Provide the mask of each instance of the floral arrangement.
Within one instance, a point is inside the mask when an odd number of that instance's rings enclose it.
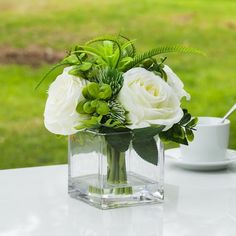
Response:
[[[117,37],[100,37],[87,42],[83,45],[78,45],[74,47],[62,61],[54,66],[45,76],[40,82],[41,83],[51,71],[61,66],[65,67],[63,71],[50,86],[48,92],[48,97],[45,108],[44,118],[45,126],[50,132],[61,135],[72,135],[82,130],[91,130],[102,133],[127,133],[126,138],[108,140],[113,147],[120,152],[124,152],[128,147],[131,142],[135,151],[145,160],[153,164],[157,165],[158,161],[157,152],[157,147],[154,138],[157,134],[164,141],[171,141],[187,145],[194,137],[193,132],[197,119],[191,117],[187,110],[181,108],[181,100],[185,97],[188,101],[191,97],[184,89],[183,83],[173,71],[170,67],[165,64],[167,57],[156,57],[161,55],[174,52],[191,53],[202,53],[192,48],[181,46],[161,46],[141,54],[137,54],[134,41],[120,35]]]

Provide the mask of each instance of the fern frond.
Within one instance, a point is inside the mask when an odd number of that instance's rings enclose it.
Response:
[[[108,115],[109,118],[112,119],[113,122],[119,122],[121,124],[126,124],[126,112],[122,106],[117,102],[119,101],[114,100],[110,100],[108,103],[110,110],[109,114]]]
[[[147,59],[161,54],[170,53],[191,53],[196,54],[205,55],[203,52],[197,49],[189,47],[178,45],[171,45],[167,46],[161,46],[153,49],[142,54],[135,56],[132,61],[128,64],[126,65],[125,70],[126,71],[136,66],[143,61]]]

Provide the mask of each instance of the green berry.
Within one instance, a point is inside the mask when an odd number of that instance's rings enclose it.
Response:
[[[85,86],[82,91],[82,96],[83,94],[84,98],[89,99],[90,97],[88,91],[87,86]]]
[[[81,114],[85,114],[85,112],[83,108],[83,107],[86,102],[87,101],[82,101],[78,103],[76,109],[77,112]]]
[[[84,112],[89,114],[94,113],[96,109],[90,105],[92,104],[90,103],[92,102],[88,101],[84,103],[83,108]]]
[[[100,115],[106,115],[108,114],[110,110],[108,105],[107,103],[103,101],[99,101],[96,108],[96,112]]]
[[[92,82],[87,85],[87,90],[89,94],[92,98],[96,98],[98,97],[99,89],[99,84],[95,83],[96,82]]]
[[[95,108],[97,107],[99,101],[98,100],[94,100],[92,101],[91,102],[91,106]]]
[[[107,84],[103,84],[100,88],[100,90],[98,96],[100,99],[105,99],[103,100],[109,99],[112,95],[112,91],[111,86]]]

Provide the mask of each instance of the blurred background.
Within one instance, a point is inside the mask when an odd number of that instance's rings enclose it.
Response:
[[[0,0],[0,169],[67,163],[67,141],[66,137],[59,138],[44,129],[43,120],[44,105],[47,97],[46,91],[50,83],[61,70],[58,70],[47,79],[37,91],[33,90],[37,83],[53,64],[65,55],[66,50],[77,43],[82,43],[96,36],[121,33],[133,39],[137,39],[136,43],[137,47],[141,52],[162,44],[183,44],[198,48],[207,53],[207,57],[181,54],[169,54],[166,64],[170,65],[173,69],[185,83],[185,89],[192,94],[191,102],[184,102],[184,106],[195,116],[222,116],[236,101],[236,1],[232,0],[198,0],[194,1],[182,0],[147,0],[143,1],[131,0],[93,0],[39,0]],[[236,149],[236,113],[230,117],[231,123],[230,148]]]

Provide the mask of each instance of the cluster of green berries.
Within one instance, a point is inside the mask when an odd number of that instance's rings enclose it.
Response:
[[[107,101],[111,98],[112,94],[112,90],[110,85],[106,84],[100,84],[93,82],[92,82],[83,88],[82,93],[85,99],[77,104],[77,112],[81,114],[91,114],[91,115],[95,113],[98,115],[106,115],[109,113],[110,109]]]

